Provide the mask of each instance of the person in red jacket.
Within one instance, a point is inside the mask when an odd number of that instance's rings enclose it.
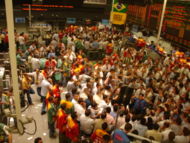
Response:
[[[94,143],[105,143],[104,138],[104,136],[109,135],[106,130],[108,127],[108,125],[105,121],[102,125],[102,129],[97,129],[93,134],[92,132],[91,139],[93,142]]]
[[[77,113],[73,114],[70,116],[68,116],[67,121],[66,135],[67,139],[64,143],[70,142],[75,143],[77,143],[79,140],[80,131],[79,126],[77,119],[77,114],[75,114]]]
[[[65,133],[66,135],[66,131],[67,119],[68,115],[65,113],[66,105],[67,104],[62,104],[60,108],[57,113],[56,127],[59,131],[59,143],[63,143],[65,138],[66,138]]]

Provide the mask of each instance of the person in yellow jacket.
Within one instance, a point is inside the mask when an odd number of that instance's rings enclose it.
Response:
[[[70,101],[71,97],[70,93],[67,93],[65,96],[65,100],[63,99],[61,100],[60,105],[61,105],[65,104],[66,106],[65,110],[66,114],[72,114],[70,115],[74,114],[74,106],[72,102]]]
[[[25,93],[27,95],[27,99],[29,104],[32,105],[33,105],[32,100],[30,95],[31,87],[31,83],[30,85],[31,79],[31,78],[25,74],[24,74],[22,79],[21,82],[22,91],[24,92],[22,92],[23,94],[22,98],[26,98],[25,97]],[[23,100],[25,99],[21,99]]]

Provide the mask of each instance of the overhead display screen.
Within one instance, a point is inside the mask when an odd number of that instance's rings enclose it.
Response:
[[[79,5],[83,4],[83,0],[43,0],[43,4],[49,4],[62,5]]]
[[[25,23],[25,18],[23,17],[16,17],[15,19],[15,23]]]
[[[75,24],[76,22],[76,18],[67,18],[66,21],[67,24]]]
[[[84,4],[102,4],[103,5],[107,4],[107,0],[84,0]]]
[[[79,6],[83,4],[83,0],[13,0],[13,4],[15,5],[26,4],[37,4],[52,5],[72,5]],[[3,0],[0,0],[1,1]]]

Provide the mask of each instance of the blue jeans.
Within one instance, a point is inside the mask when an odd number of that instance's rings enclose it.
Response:
[[[30,95],[29,90],[23,90],[23,96],[24,94],[23,98],[25,98],[25,93],[27,95],[27,99],[29,104],[32,104],[32,100]]]
[[[41,112],[45,112],[46,110],[46,97],[42,96],[41,95],[42,103],[42,107]]]
[[[37,93],[39,97],[40,95],[40,98],[42,98],[41,93],[41,87],[37,87]]]
[[[52,123],[48,123],[49,131],[49,136],[51,137],[55,135],[55,123],[54,122]]]

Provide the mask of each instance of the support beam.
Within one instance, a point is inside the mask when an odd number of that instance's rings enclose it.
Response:
[[[7,23],[8,36],[9,48],[9,53],[11,69],[11,73],[13,89],[13,93],[15,102],[16,114],[17,120],[21,119],[21,115],[20,102],[19,86],[18,79],[17,68],[16,51],[15,37],[14,32],[14,24],[13,11],[13,7],[12,0],[5,0],[6,17]],[[17,124],[18,128],[20,128],[20,124]]]
[[[29,28],[31,28],[31,18],[32,20],[31,15],[31,5],[29,5]]]
[[[158,44],[158,42],[159,42],[162,29],[163,22],[164,18],[165,12],[167,1],[168,0],[164,0],[164,4],[163,5],[161,18],[159,28],[157,37],[157,41],[156,44]]]

